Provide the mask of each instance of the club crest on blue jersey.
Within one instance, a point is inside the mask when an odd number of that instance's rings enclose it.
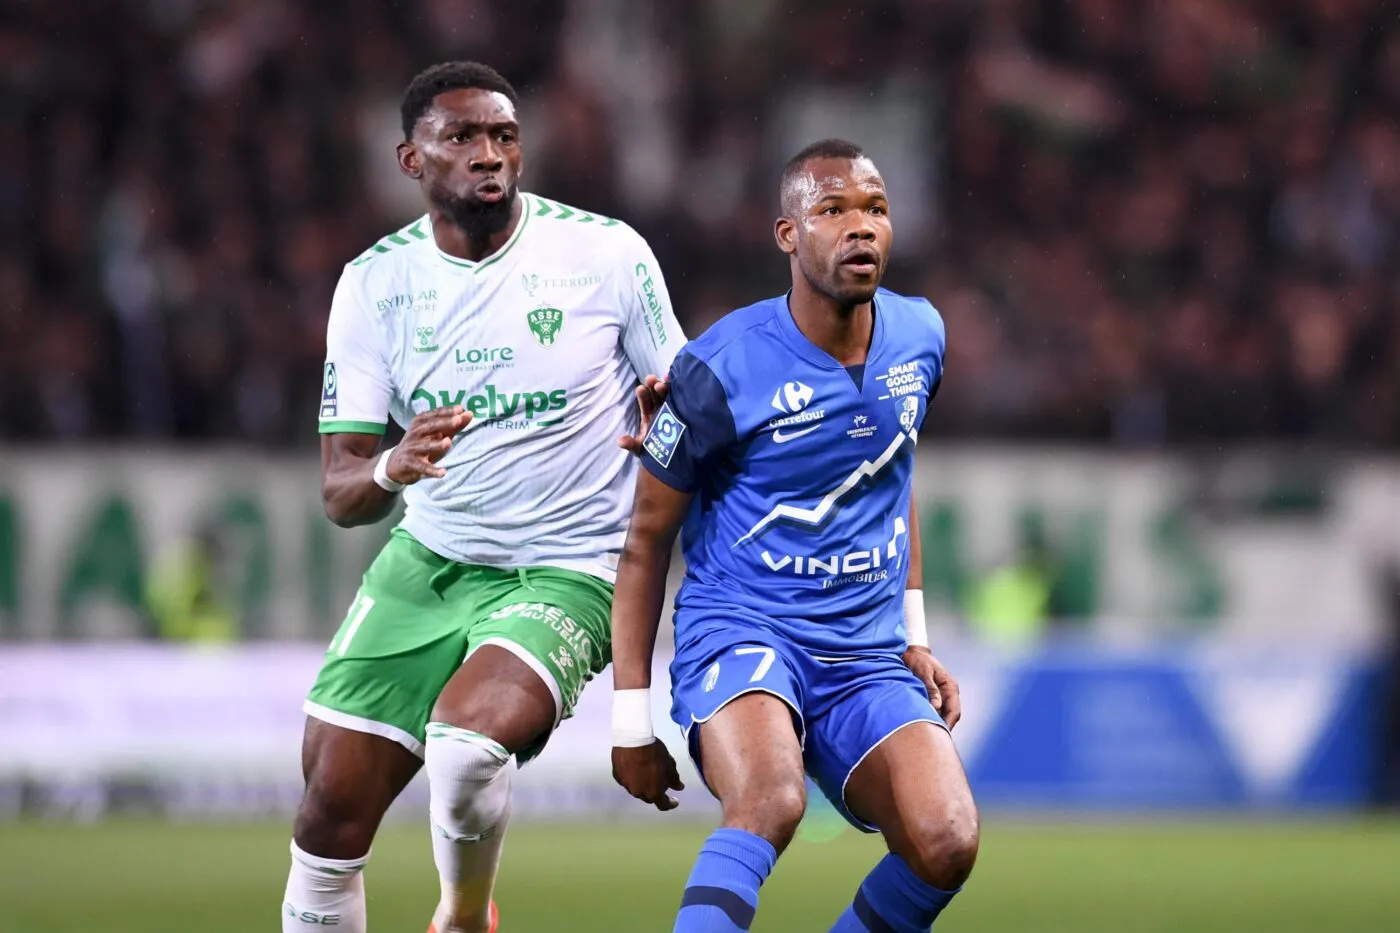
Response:
[[[915,427],[919,405],[918,398],[909,394],[901,400],[899,418],[902,429],[907,433],[912,433]]]
[[[687,427],[672,411],[668,403],[664,403],[657,413],[644,442],[645,450],[664,468],[669,467],[678,445]]]

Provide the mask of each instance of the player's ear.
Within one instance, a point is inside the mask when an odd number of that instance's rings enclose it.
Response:
[[[402,172],[407,176],[416,180],[421,179],[423,173],[420,155],[415,145],[407,140],[399,143],[396,149],[397,161]]]
[[[779,217],[775,223],[774,233],[777,244],[783,252],[790,255],[795,253],[797,249],[797,230],[796,225],[792,219],[787,217]]]

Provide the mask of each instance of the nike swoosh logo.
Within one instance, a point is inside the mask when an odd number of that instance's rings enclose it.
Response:
[[[822,425],[818,424],[807,428],[786,434],[779,429],[774,431],[772,436],[775,443],[783,443],[801,437],[818,429]]]

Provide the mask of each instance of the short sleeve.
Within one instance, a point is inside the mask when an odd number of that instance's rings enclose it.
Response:
[[[623,255],[618,273],[623,311],[622,344],[624,352],[639,379],[649,375],[662,375],[670,369],[686,338],[674,314],[666,285],[656,258],[644,240],[634,233]]]
[[[335,290],[327,330],[327,348],[319,413],[319,433],[340,433],[384,434],[387,427],[392,386],[392,376],[386,363],[381,328],[365,312],[347,275],[343,273]]]
[[[933,306],[925,301],[934,318],[935,325],[932,337],[931,360],[934,375],[928,393],[923,416],[919,424],[919,430],[922,430],[943,381],[946,352],[946,325],[941,316]]]
[[[664,483],[679,491],[692,492],[698,488],[706,474],[736,440],[735,425],[724,388],[710,367],[689,352],[682,352],[676,358],[670,372],[668,398],[657,413],[647,434],[641,459],[644,467]]]

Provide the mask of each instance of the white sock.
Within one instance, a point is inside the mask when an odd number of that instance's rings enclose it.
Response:
[[[489,907],[510,809],[511,757],[503,747],[483,735],[435,721],[427,726],[425,765],[430,791],[429,813],[434,854],[442,885],[442,898],[432,922],[437,933],[486,933],[489,929]]]
[[[365,933],[367,926],[364,887],[362,872],[369,858],[369,854],[357,859],[337,860],[318,857],[305,852],[293,842],[291,846],[292,863],[282,907],[282,933],[305,933],[333,926],[338,933]]]

